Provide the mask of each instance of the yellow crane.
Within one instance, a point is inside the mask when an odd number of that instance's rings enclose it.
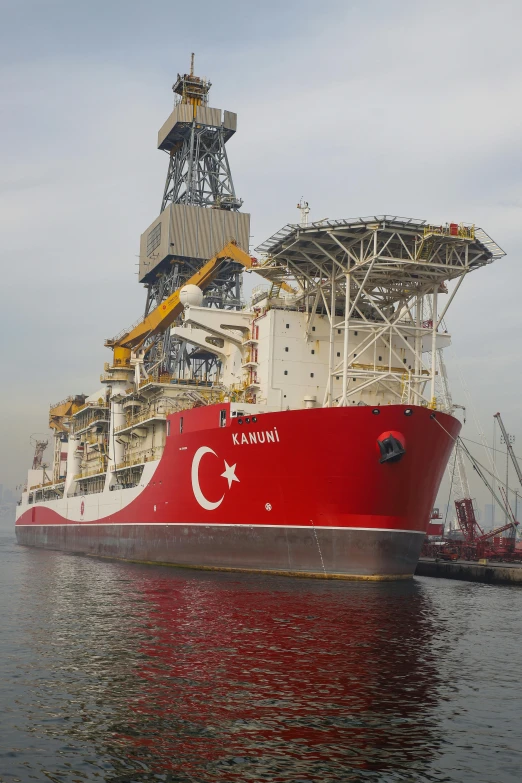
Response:
[[[49,416],[49,427],[58,432],[69,432],[70,423],[73,415],[76,412],[83,406],[86,398],[85,395],[75,395],[68,397],[64,400],[50,407]]]
[[[124,334],[112,339],[106,340],[105,345],[113,349],[113,366],[129,366],[132,351],[136,351],[140,349],[147,339],[163,332],[172,325],[183,310],[183,305],[180,300],[180,288],[162,302],[136,325]],[[184,285],[195,285],[204,290],[216,277],[222,265],[228,261],[235,261],[249,270],[253,265],[253,259],[232,240],[219,252],[205,263]]]
[[[105,345],[113,349],[113,366],[130,367],[131,352],[140,349],[147,339],[163,332],[172,325],[183,310],[183,305],[180,300],[180,288],[174,292],[136,325],[115,338],[106,340]],[[259,269],[253,259],[232,240],[219,252],[206,262],[184,285],[195,285],[203,290],[209,286],[216,277],[223,264],[229,261],[235,261],[247,269]],[[82,407],[85,401],[85,395],[74,395],[51,407],[49,414],[49,426],[54,430],[60,432],[68,432],[72,415]],[[278,281],[278,285],[284,290],[290,293],[296,293],[294,289],[283,281]]]

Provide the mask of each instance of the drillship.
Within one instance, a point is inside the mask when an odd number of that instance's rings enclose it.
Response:
[[[158,148],[166,154],[169,165],[159,215],[141,235],[139,279],[146,289],[145,313],[135,325],[105,342],[112,355],[93,394],[70,396],[50,408],[49,422],[54,438],[53,465],[43,465],[41,443],[17,510],[16,534],[19,544],[120,559],[181,566],[365,579],[411,578],[427,529],[436,495],[461,425],[438,393],[441,353],[451,340],[444,326],[444,317],[466,275],[504,255],[483,229],[457,222],[435,225],[419,220],[388,216],[310,222],[307,202],[300,202],[300,222],[287,225],[257,248],[258,258],[249,255],[250,220],[235,192],[226,146],[236,130],[237,114],[208,106],[210,82],[194,74],[193,61],[190,73],[179,75],[173,87],[176,105],[158,134]],[[242,302],[243,274],[257,277],[248,305]]]

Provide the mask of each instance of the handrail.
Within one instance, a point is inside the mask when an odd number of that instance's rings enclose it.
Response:
[[[73,476],[74,480],[77,481],[93,477],[93,476],[102,475],[107,472],[107,458],[103,456],[102,461],[102,467],[92,468],[91,470],[83,471],[80,473]]]
[[[65,484],[65,480],[61,480],[63,481],[55,482],[51,481],[40,484],[34,485],[29,487],[29,491],[31,491],[41,489],[46,489],[50,487],[57,487],[61,486]]]
[[[463,224],[452,223],[441,226],[428,225],[424,226],[423,235],[425,237],[432,235],[443,236],[453,238],[459,238],[471,240],[475,239],[475,226],[466,226]]]
[[[157,380],[151,375],[140,381],[139,388],[141,388],[149,383],[160,384],[160,383],[176,385],[198,386],[202,386],[206,388],[210,388],[214,385],[214,381],[207,381],[200,379],[191,379],[183,378],[170,374],[164,373],[159,376]]]
[[[108,408],[107,412],[99,413],[95,413],[91,415],[88,419],[81,421],[75,421],[72,428],[72,434],[77,434],[81,431],[88,428],[96,422],[109,422]]]
[[[52,409],[57,408],[61,406],[74,401],[75,397],[74,395],[70,395],[56,403],[50,405],[51,410]]]
[[[126,468],[152,461],[156,461],[161,458],[164,447],[155,447],[150,449],[140,451],[135,453],[131,456],[120,463],[116,464],[114,470],[117,471]]]
[[[133,416],[128,419],[125,424],[119,426],[115,428],[115,434],[123,430],[151,419],[159,418],[163,420],[168,415],[167,411],[149,410],[143,413]]]
[[[106,402],[87,402],[78,408],[73,415],[75,418],[78,414],[87,409],[109,409],[110,405]]]

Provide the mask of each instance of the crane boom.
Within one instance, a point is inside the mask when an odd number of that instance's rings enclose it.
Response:
[[[75,395],[67,398],[59,403],[50,407],[49,416],[49,427],[58,432],[69,433],[69,424],[72,416],[84,403],[86,398],[85,395]]]
[[[494,416],[497,420],[499,424],[506,446],[507,450],[512,462],[516,472],[519,481],[522,486],[522,472],[519,465],[513,449],[511,444],[509,436],[506,430],[500,414],[498,411]]]
[[[476,539],[476,543],[484,542],[491,538],[499,535],[509,529],[513,529],[513,525],[518,526],[519,523],[515,521],[516,522],[510,522],[502,526],[488,532]]]
[[[504,502],[499,498],[494,489],[484,474],[479,463],[475,459],[460,437],[458,439],[464,452],[465,452],[472,464],[474,469],[482,480],[483,482],[490,491],[500,507],[504,509],[508,517],[512,519],[512,522],[508,523],[507,527],[512,527],[516,532],[516,527],[518,524],[514,518],[503,488],[501,490],[504,500]]]
[[[492,495],[495,499],[499,506],[507,511],[506,507],[503,501],[499,498],[494,489],[494,488],[487,479],[484,474],[480,466],[460,437],[458,438],[461,447],[470,460],[474,469],[482,480],[486,487],[491,491]]]
[[[130,357],[131,350],[136,350],[140,348],[147,338],[165,331],[183,311],[183,305],[180,300],[180,288],[162,302],[141,321],[127,332],[115,338],[105,341],[106,345],[114,349],[116,355]],[[202,266],[184,285],[195,285],[204,290],[216,277],[220,268],[225,261],[232,260],[241,264],[246,268],[250,269],[253,264],[252,258],[234,242],[229,242],[225,247]]]

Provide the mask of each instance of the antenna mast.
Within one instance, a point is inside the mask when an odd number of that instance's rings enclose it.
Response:
[[[297,209],[300,211],[300,218],[301,216],[300,225],[303,227],[307,227],[309,223],[309,216],[310,210],[308,202],[303,200],[302,197],[297,205]]]

